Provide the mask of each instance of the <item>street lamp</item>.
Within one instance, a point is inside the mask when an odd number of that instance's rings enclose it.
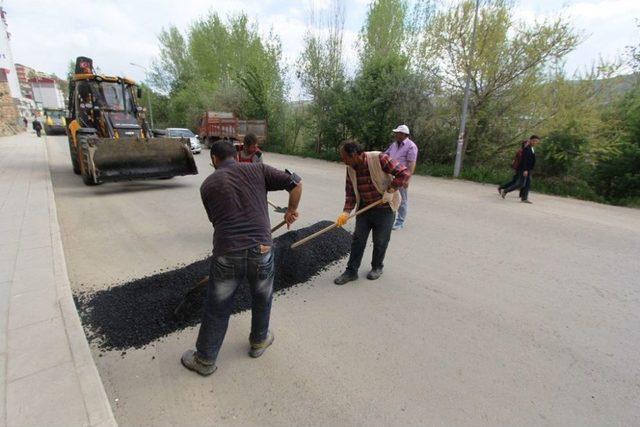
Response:
[[[154,129],[153,116],[150,99],[150,95],[149,93],[147,98],[149,111],[151,128]],[[146,67],[131,62],[130,65],[138,67],[144,70],[146,74],[148,71]]]
[[[454,177],[458,177],[461,169],[464,141],[466,129],[467,114],[470,92],[471,65],[467,70],[466,86],[465,88],[463,105],[461,117],[461,126],[457,142],[456,153],[454,168]],[[475,48],[476,31],[478,16],[478,12],[480,0],[476,0],[471,45],[469,55],[469,61],[472,62]]]

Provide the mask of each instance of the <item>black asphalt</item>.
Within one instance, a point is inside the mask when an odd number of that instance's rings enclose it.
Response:
[[[200,322],[204,295],[204,287],[188,292],[205,276],[209,275],[209,258],[181,267],[113,286],[108,289],[91,293],[76,293],[74,297],[89,340],[104,350],[123,350],[129,348],[140,348],[164,336]],[[274,285],[276,295],[284,293],[293,286],[304,284],[323,270],[349,253],[351,234],[341,228],[337,228],[295,249],[290,248],[291,244],[331,224],[331,221],[323,221],[305,228],[292,231],[274,239],[275,274]],[[243,283],[236,292],[234,314],[251,308],[251,299],[248,286]],[[184,301],[179,317],[174,316],[174,309]]]

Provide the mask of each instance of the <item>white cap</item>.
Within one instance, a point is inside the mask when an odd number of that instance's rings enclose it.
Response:
[[[410,132],[408,126],[404,125],[399,125],[397,128],[393,129],[393,132],[396,133],[403,133],[409,135],[410,135]]]

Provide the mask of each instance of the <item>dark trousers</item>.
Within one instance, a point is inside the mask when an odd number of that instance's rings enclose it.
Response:
[[[215,363],[226,333],[231,312],[233,308],[234,296],[238,286],[245,282],[249,284],[252,297],[252,317],[250,343],[260,343],[266,339],[268,331],[273,291],[274,268],[273,251],[262,254],[259,247],[228,253],[211,260],[209,282],[205,299],[203,317],[196,344],[198,357],[208,362]]]
[[[351,251],[347,267],[347,272],[356,275],[360,266],[370,231],[372,233],[373,247],[372,268],[383,268],[383,263],[386,251],[389,243],[394,220],[394,212],[388,207],[382,208],[374,208],[356,217],[356,223],[352,241]]]
[[[527,200],[531,184],[531,172],[529,172],[528,176],[524,178],[524,183],[521,189],[520,190],[520,198],[523,200]]]
[[[530,187],[531,183],[531,172],[530,170],[528,176],[524,177],[523,171],[519,171],[514,176],[510,182],[500,187],[502,190],[503,188],[506,194],[519,188],[519,197],[523,200],[527,200]]]
[[[513,176],[511,180],[506,183],[499,186],[498,188],[502,190],[502,189],[506,189],[517,183],[521,177],[521,173],[517,172],[513,175]]]

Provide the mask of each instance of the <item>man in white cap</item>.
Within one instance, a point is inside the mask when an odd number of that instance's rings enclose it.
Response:
[[[393,130],[395,140],[388,148],[385,153],[407,168],[413,174],[415,170],[418,153],[418,149],[415,143],[409,138],[410,132],[408,126],[402,124]],[[401,204],[397,212],[395,222],[393,226],[393,230],[398,230],[403,228],[407,213],[408,189],[408,180],[404,187],[400,188],[402,200]]]

